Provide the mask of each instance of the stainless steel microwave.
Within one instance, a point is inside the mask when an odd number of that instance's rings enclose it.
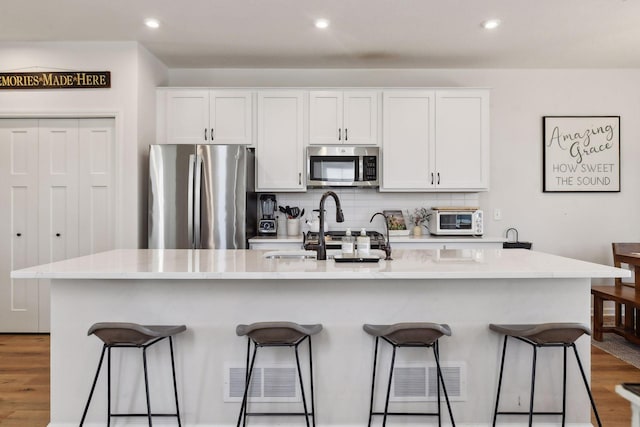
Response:
[[[369,187],[373,188],[379,186],[379,147],[351,146],[309,146],[307,150],[307,187]]]

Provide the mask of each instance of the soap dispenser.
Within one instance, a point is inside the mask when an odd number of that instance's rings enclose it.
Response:
[[[357,252],[359,257],[367,257],[370,253],[370,238],[371,237],[367,236],[365,228],[362,228],[360,234],[357,238]]]
[[[355,254],[355,238],[352,236],[350,228],[347,228],[345,235],[342,239],[341,250],[343,257],[353,257]]]

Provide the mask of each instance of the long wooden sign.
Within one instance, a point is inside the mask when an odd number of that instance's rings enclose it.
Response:
[[[20,72],[0,73],[0,90],[5,89],[69,89],[92,88],[111,88],[110,71],[66,71],[64,72]]]

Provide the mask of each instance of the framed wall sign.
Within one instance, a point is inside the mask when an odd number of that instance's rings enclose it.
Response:
[[[620,192],[620,116],[543,116],[543,192]]]

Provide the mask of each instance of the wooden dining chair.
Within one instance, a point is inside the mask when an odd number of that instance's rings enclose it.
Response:
[[[634,281],[624,281],[620,278],[615,278],[615,286],[592,286],[591,292],[594,297],[594,313],[593,338],[598,341],[602,341],[604,332],[612,332],[622,336],[633,342],[640,343],[640,331],[637,312],[640,307],[640,292],[636,290]],[[637,264],[629,264],[629,260],[633,261],[636,257],[629,258],[628,254],[635,253],[640,253],[640,243],[612,243],[613,262],[615,267],[622,268],[622,264],[628,264],[632,271],[637,268]],[[604,325],[604,301],[614,301],[614,325],[606,327]]]
[[[615,305],[615,325],[618,327],[624,327],[624,323],[633,325],[634,330],[637,330],[635,311],[633,305],[616,302]],[[640,243],[612,243],[613,261],[615,267],[622,268],[622,264],[624,264],[621,254],[634,252],[636,253],[640,253]],[[615,286],[620,287],[622,286],[635,287],[634,276],[628,281],[623,281],[622,278],[615,278]],[[622,315],[624,309],[625,317],[632,322],[624,322],[622,316]],[[629,266],[633,272],[632,266]]]

